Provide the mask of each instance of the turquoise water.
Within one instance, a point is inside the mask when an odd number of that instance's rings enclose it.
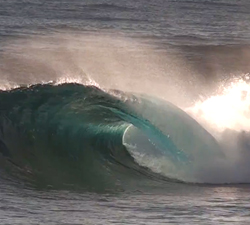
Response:
[[[133,95],[120,92],[121,95],[127,96],[126,102],[120,97],[115,97],[93,86],[87,86],[75,84],[54,85],[46,84],[14,89],[0,93],[1,109],[1,151],[8,170],[26,177],[33,185],[52,186],[54,181],[56,186],[70,185],[85,189],[98,189],[101,184],[106,191],[105,184],[118,188],[127,189],[122,183],[126,180],[135,180],[134,175],[146,180],[153,178],[170,182],[174,180],[181,182],[205,183],[197,178],[195,173],[207,166],[216,158],[224,157],[216,140],[192,118],[179,108],[167,102],[154,98]],[[168,166],[161,171],[157,171],[157,160],[160,166]],[[150,166],[150,162],[155,162],[156,166]],[[128,189],[135,189],[132,184]],[[121,184],[116,186],[118,179]]]

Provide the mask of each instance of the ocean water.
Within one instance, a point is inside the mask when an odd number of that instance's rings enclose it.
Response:
[[[250,220],[250,165],[250,90],[249,77],[250,2],[246,0],[144,0],[130,1],[98,0],[0,0],[0,191],[0,224],[46,224],[50,225],[103,224],[248,224]]]

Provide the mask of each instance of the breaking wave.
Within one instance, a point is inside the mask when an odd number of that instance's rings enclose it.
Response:
[[[210,184],[239,183],[249,183],[250,171],[248,164],[250,144],[248,120],[249,104],[249,83],[235,81],[220,93],[197,101],[197,92],[203,93],[204,86],[199,85],[198,78],[184,61],[170,57],[163,51],[158,51],[142,43],[122,37],[114,39],[109,35],[100,36],[92,35],[69,35],[63,34],[11,41],[5,45],[1,57],[0,73],[2,78],[0,96],[0,171],[2,175],[7,173],[14,177],[38,186],[67,187],[78,187],[97,190],[118,188],[125,189],[131,188],[137,190],[153,185],[157,187],[177,182]],[[20,84],[36,84],[29,86],[20,86]],[[58,81],[49,83],[49,79]],[[208,89],[204,93],[211,93]]]
[[[212,136],[193,119],[183,111],[172,104],[154,97],[143,95],[127,93],[115,90],[104,91],[94,86],[86,86],[72,83],[56,85],[50,84],[36,85],[0,92],[0,125],[1,131],[0,135],[2,159],[2,164],[10,173],[37,183],[55,186],[60,185],[80,185],[91,188],[101,186],[107,188],[111,185],[125,187],[129,182],[141,180],[163,182],[177,181],[186,182],[203,182],[207,180],[199,175],[199,171],[207,169],[214,160],[224,157],[217,142]]]

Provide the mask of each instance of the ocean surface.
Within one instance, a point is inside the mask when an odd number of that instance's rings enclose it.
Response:
[[[33,225],[37,224],[56,225],[163,224],[248,224],[250,220],[250,83],[250,25],[250,4],[249,0],[104,0],[0,0],[0,225]]]

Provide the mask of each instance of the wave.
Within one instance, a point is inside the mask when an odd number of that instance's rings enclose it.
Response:
[[[73,83],[59,85],[47,84],[39,84],[0,92],[0,138],[1,168],[13,175],[37,185],[43,186],[50,185],[54,187],[77,186],[93,189],[125,188],[148,184],[176,182],[204,182],[205,178],[201,178],[200,171],[205,171],[216,159],[220,159],[224,156],[217,141],[202,127],[182,110],[170,103],[155,97],[114,90],[105,91],[93,86],[89,86]]]

